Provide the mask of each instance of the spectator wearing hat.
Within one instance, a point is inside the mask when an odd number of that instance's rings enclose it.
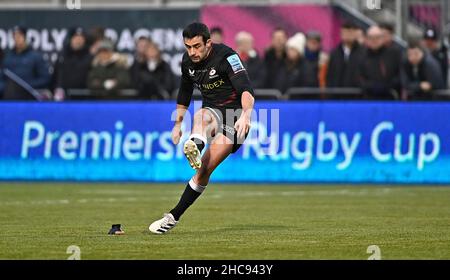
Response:
[[[251,81],[254,88],[260,88],[264,87],[265,77],[265,71],[263,61],[261,60],[253,46],[254,40],[253,36],[249,32],[242,31],[237,33],[235,37],[236,46],[236,50],[240,57],[249,76]]]
[[[407,99],[422,100],[428,100],[432,98],[432,91],[438,89],[444,89],[444,80],[438,62],[429,54],[423,50],[419,43],[415,42],[410,42],[407,51],[407,57],[402,66],[402,71],[401,75],[402,79],[402,85],[406,92]]]
[[[88,49],[86,34],[83,28],[78,27],[71,30],[69,34],[69,41],[68,43],[59,56],[55,70],[56,82],[55,99],[60,100],[64,99],[67,89],[87,89],[87,80],[93,58]]]
[[[341,27],[341,43],[331,52],[327,75],[327,87],[360,87],[359,72],[359,68],[364,52],[364,48],[357,42],[357,29],[356,25],[350,22],[346,22]]]
[[[91,69],[88,74],[88,88],[90,89],[93,96],[100,99],[115,99],[119,98],[119,93],[120,89],[128,88],[130,84],[130,79],[127,67],[127,57],[115,52],[113,44],[110,40],[105,39],[98,44],[97,53],[93,60]]]
[[[436,30],[432,29],[427,29],[424,34],[423,39],[423,47],[428,51],[429,51],[434,59],[436,59],[440,66],[441,71],[446,87],[448,84],[448,58],[449,60],[447,49],[445,45],[439,43],[439,35]]]
[[[286,44],[288,37],[287,32],[282,28],[276,28],[272,33],[271,46],[265,51],[264,60],[265,70],[267,77],[264,87],[267,88],[275,88],[275,82],[273,78],[277,76],[279,72],[284,66],[285,61],[286,57]]]
[[[282,66],[275,76],[271,77],[274,83],[274,87],[284,93],[286,92],[286,90],[292,87],[302,87],[306,86],[306,68],[304,56],[305,42],[305,37],[303,33],[298,33],[293,36],[289,38],[286,44],[286,58]]]
[[[3,73],[0,79],[0,92],[3,92],[3,98],[11,100],[33,100],[35,99],[26,88],[30,87],[34,89],[43,89],[49,86],[51,79],[49,66],[45,61],[41,53],[32,49],[28,44],[26,39],[27,29],[21,26],[16,26],[13,30],[13,37],[15,45],[13,49],[6,54],[3,63],[3,69],[11,71],[18,78],[13,81]]]
[[[311,31],[306,34],[306,42],[304,55],[306,64],[306,75],[305,79],[307,87],[320,87],[322,88],[326,86],[326,79],[327,67],[329,60],[329,55],[322,51],[322,37],[320,33],[315,31]]]

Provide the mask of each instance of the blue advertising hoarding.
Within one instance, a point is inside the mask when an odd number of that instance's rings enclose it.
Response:
[[[450,183],[450,103],[312,102],[258,102],[253,117],[252,130],[246,142],[237,153],[232,155],[213,172],[212,181],[233,182],[362,182],[385,183]],[[0,103],[0,180],[70,180],[93,181],[143,181],[160,182],[185,181],[195,174],[184,158],[181,145],[176,146],[171,143],[172,116],[175,106],[174,102],[142,103]],[[185,140],[189,133],[189,124],[184,134]]]

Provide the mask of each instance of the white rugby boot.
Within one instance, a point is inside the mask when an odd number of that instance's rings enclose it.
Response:
[[[175,227],[178,222],[175,219],[171,213],[168,213],[164,214],[163,218],[158,220],[154,222],[149,226],[149,230],[153,233],[158,234],[163,234],[165,233],[174,227]]]

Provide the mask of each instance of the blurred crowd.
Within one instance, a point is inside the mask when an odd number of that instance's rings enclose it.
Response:
[[[276,29],[272,34],[272,44],[266,51],[263,58],[259,58],[252,48],[253,39],[251,34],[242,31],[236,36],[237,50],[245,63],[251,79],[258,88],[275,88],[284,93],[290,88],[296,87],[321,88],[357,88],[361,89],[366,99],[387,100],[397,99],[408,100],[426,100],[431,99],[431,91],[448,88],[448,50],[435,30],[430,29],[425,31],[423,37],[410,40],[406,50],[394,42],[394,27],[389,24],[383,24],[371,26],[365,31],[349,21],[341,25],[341,43],[330,53],[324,52],[322,48],[322,35],[317,32],[297,33],[290,38],[284,29]]]
[[[282,28],[277,28],[271,32],[271,45],[259,56],[253,45],[254,41],[252,34],[242,31],[235,35],[236,50],[239,54],[248,72],[254,88],[276,89],[285,94],[290,88],[356,88],[361,89],[366,99],[387,100],[393,99],[412,100],[429,100],[433,91],[448,88],[448,50],[436,30],[429,29],[424,32],[423,37],[409,40],[406,50],[394,42],[394,27],[388,23],[371,26],[365,31],[351,22],[346,22],[341,27],[341,43],[329,53],[322,50],[322,34],[312,31],[290,35]],[[159,46],[148,37],[141,37],[136,40],[136,48],[131,60],[128,55],[115,51],[114,44],[105,36],[102,27],[87,31],[80,27],[70,30],[67,42],[54,65],[50,65],[39,51],[33,50],[26,40],[26,27],[16,26],[13,31],[14,47],[11,51],[0,51],[0,99],[9,100],[36,99],[29,93],[35,89],[45,89],[46,98],[59,101],[70,99],[67,91],[75,89],[89,89],[89,99],[123,99],[123,90],[130,89],[135,91],[134,99],[158,100],[173,98],[178,86],[179,79],[172,71],[168,63],[163,60]],[[222,43],[224,33],[220,27],[215,27],[210,30],[213,43]]]
[[[43,99],[63,100],[70,99],[67,92],[74,89],[89,90],[88,99],[120,99],[124,97],[120,94],[122,90],[132,89],[139,93],[132,98],[145,99],[167,99],[177,86],[176,78],[168,64],[163,60],[159,47],[148,37],[139,37],[136,42],[136,49],[131,60],[127,54],[117,52],[112,41],[105,37],[104,28],[96,28],[88,32],[80,27],[71,29],[66,45],[53,66],[45,60],[40,52],[31,48],[26,41],[26,28],[17,25],[13,31],[15,45],[12,50],[1,55],[0,98],[7,100],[16,100],[37,99],[30,93],[31,89],[47,89],[47,91],[41,91],[40,94],[46,94]]]

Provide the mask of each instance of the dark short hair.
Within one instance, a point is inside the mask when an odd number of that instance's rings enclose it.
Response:
[[[147,36],[142,35],[141,37],[140,35],[136,41],[143,41],[152,42],[151,38]]]
[[[211,27],[210,30],[211,35],[212,33],[216,33],[223,34],[223,30],[222,28],[218,26],[213,26],[215,27]]]
[[[182,36],[183,34],[183,38],[191,39],[197,36],[201,36],[205,44],[210,38],[210,33],[208,27],[204,24],[199,22],[195,22],[190,24],[183,30]]]
[[[390,33],[394,33],[394,26],[392,24],[384,22],[385,23],[380,23],[379,26],[382,30],[383,29],[389,31]]]
[[[408,41],[408,49],[417,49],[415,48],[422,50],[420,51],[424,51],[419,41],[420,40],[414,39],[412,39]]]
[[[21,25],[17,25],[13,27],[13,31],[14,33],[18,32],[16,33],[21,33],[22,35],[26,37],[27,31],[28,31],[27,28]]]
[[[358,27],[354,22],[350,21],[347,21],[345,22],[341,25],[342,30],[343,29],[358,29]]]
[[[274,28],[271,34],[273,35],[274,33],[279,31],[284,32],[287,36],[287,32],[286,29],[285,29],[282,27],[278,26]]]

